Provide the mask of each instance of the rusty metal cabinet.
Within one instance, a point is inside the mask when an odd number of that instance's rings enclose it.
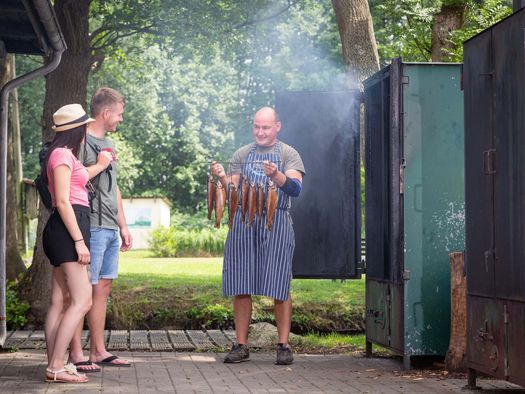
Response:
[[[444,355],[448,347],[450,327],[450,269],[448,253],[464,249],[463,95],[461,88],[461,64],[406,63],[394,58],[393,63],[365,81],[365,122],[366,144],[365,156],[366,214],[366,329],[367,353],[371,352],[372,342],[387,347],[404,357],[405,367],[409,368],[412,356]]]
[[[472,376],[478,371],[525,386],[525,364],[521,362],[525,349],[525,106],[525,51],[524,46],[525,10],[521,10],[464,43],[465,155],[467,310],[467,362]]]

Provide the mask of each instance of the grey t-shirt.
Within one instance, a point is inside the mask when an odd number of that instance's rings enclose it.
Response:
[[[282,164],[285,172],[292,169],[301,172],[304,177],[305,173],[305,169],[301,158],[297,151],[291,146],[280,141],[280,151]],[[235,152],[229,164],[229,174],[240,174],[242,171],[243,164],[246,160],[248,154],[255,144],[251,143],[240,148]],[[269,147],[261,146],[256,146],[256,153],[261,154],[270,153],[274,151],[274,145]]]
[[[92,183],[97,190],[97,197],[92,203],[93,212],[90,213],[91,228],[99,228],[99,227],[119,230],[118,223],[117,187],[117,161],[113,160],[108,168],[110,173],[105,170],[91,180]],[[97,150],[111,149],[116,159],[116,151],[113,142],[106,138],[98,138],[88,134],[86,138],[87,145],[81,145],[79,159],[87,167],[96,164],[98,154]]]

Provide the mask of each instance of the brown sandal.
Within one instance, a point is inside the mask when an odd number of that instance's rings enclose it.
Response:
[[[82,378],[82,376],[78,373],[76,367],[70,363],[65,365],[63,369],[56,371],[52,370],[48,368],[46,369],[46,373],[53,374],[53,379],[46,377],[45,381],[49,383],[84,383],[88,382],[88,378],[84,376],[84,380],[73,380],[57,379],[57,374],[65,372],[69,375],[73,375]]]

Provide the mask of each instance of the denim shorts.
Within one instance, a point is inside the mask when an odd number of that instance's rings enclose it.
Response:
[[[116,279],[118,275],[119,241],[119,231],[117,230],[104,228],[91,228],[90,251],[90,255],[91,265],[90,263],[91,281],[92,284],[97,284],[100,279]]]

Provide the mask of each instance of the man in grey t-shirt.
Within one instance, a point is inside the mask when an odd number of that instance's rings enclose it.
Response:
[[[242,212],[238,209],[226,240],[223,263],[223,295],[233,296],[236,342],[223,361],[227,363],[237,363],[249,360],[248,333],[252,309],[252,295],[261,295],[273,298],[278,337],[276,364],[289,366],[293,361],[293,354],[288,342],[291,325],[292,309],[290,286],[292,275],[292,259],[295,243],[292,221],[290,215],[291,198],[299,196],[305,171],[300,155],[294,148],[276,139],[281,127],[278,115],[273,108],[265,107],[257,111],[254,117],[252,134],[254,142],[237,150],[231,159],[228,174],[220,163],[214,162],[211,166],[211,174],[216,175],[225,188],[236,185],[243,195],[243,183],[254,191],[257,184],[259,192],[266,194],[265,201],[274,201],[273,213],[268,213],[268,206],[253,218],[253,222],[243,220]]]
[[[122,122],[125,102],[123,96],[113,89],[102,87],[95,92],[91,100],[91,116],[96,120],[88,126],[85,144],[81,152],[81,159],[88,171],[91,180],[97,192],[97,196],[91,203],[90,273],[93,290],[92,299],[92,307],[88,315],[88,321],[90,332],[90,355],[88,360],[84,358],[81,345],[81,336],[82,326],[79,327],[70,347],[69,362],[74,363],[80,372],[92,372],[99,371],[101,366],[129,367],[130,363],[108,352],[105,347],[104,332],[106,305],[112,286],[112,281],[118,276],[119,234],[122,241],[120,251],[128,251],[132,245],[132,239],[124,213],[121,196],[117,183],[117,154],[113,143],[105,137],[108,132],[116,132],[118,125]]]

